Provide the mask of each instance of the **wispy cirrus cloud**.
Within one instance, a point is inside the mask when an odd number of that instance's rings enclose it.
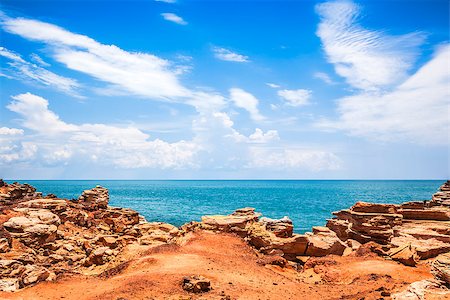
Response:
[[[396,36],[389,35],[383,31],[369,30],[358,24],[361,7],[349,0],[339,0],[317,4],[316,10],[321,19],[316,33],[320,38],[328,61],[333,64],[337,74],[345,78],[348,83],[353,87],[364,90],[374,90],[397,83],[406,78],[408,70],[412,67],[418,53],[418,46],[424,42],[424,35],[420,33],[412,33]]]
[[[122,91],[135,96],[170,101],[180,97],[189,97],[191,92],[181,84],[178,77],[180,73],[178,67],[169,61],[151,54],[126,51],[114,45],[105,45],[87,36],[70,32],[56,25],[26,18],[11,18],[3,15],[1,19],[1,26],[6,31],[32,41],[42,42],[48,46],[54,59],[63,64],[68,68],[88,75],[107,84],[105,88],[113,93]]]
[[[173,13],[161,13],[161,15],[165,20],[181,25],[187,25],[188,23],[181,17]]]
[[[448,67],[450,59],[450,44],[439,46],[433,58],[424,65],[414,74],[401,84],[395,87],[392,91],[382,92],[364,92],[342,98],[337,100],[339,118],[335,120],[322,120],[316,125],[321,128],[331,130],[342,130],[352,135],[359,136],[378,141],[401,142],[408,142],[429,145],[440,145],[450,143],[448,136],[450,129],[449,109],[450,105],[450,71]]]
[[[212,47],[212,51],[213,51],[215,57],[220,60],[227,61],[244,63],[250,61],[248,56],[242,55],[225,48],[219,47]]]
[[[336,82],[332,80],[330,76],[326,73],[322,72],[316,72],[313,74],[314,78],[316,78],[322,80],[324,82],[329,85],[333,85],[337,83]]]
[[[58,75],[40,66],[24,60],[20,55],[3,47],[0,47],[0,56],[9,61],[5,64],[8,66],[5,71],[7,71],[9,77],[21,80],[29,80],[44,86],[50,87],[76,97],[80,97],[78,93],[80,86],[80,84],[74,79]]]
[[[281,86],[277,84],[273,83],[266,83],[266,85],[272,88],[280,88]]]

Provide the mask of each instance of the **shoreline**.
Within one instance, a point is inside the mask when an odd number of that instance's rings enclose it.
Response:
[[[324,273],[313,265],[322,259],[332,259],[336,262],[350,260],[341,267],[370,257],[375,261],[403,266],[405,274],[415,274],[418,270],[429,274],[427,281],[422,283],[424,294],[428,291],[448,293],[447,275],[431,279],[436,272],[450,273],[450,182],[446,182],[428,203],[416,201],[396,205],[359,202],[350,208],[334,213],[335,217],[327,221],[327,227],[313,227],[312,232],[297,234],[293,232],[293,222],[288,218],[275,220],[263,217],[252,208],[239,209],[227,216],[204,216],[201,222],[190,222],[178,228],[166,223],[146,221],[134,210],[108,206],[109,197],[108,190],[100,186],[84,191],[76,201],[58,198],[54,195],[42,196],[31,185],[7,184],[0,181],[1,220],[0,249],[0,262],[4,269],[0,279],[0,290],[15,291],[0,295],[11,298],[24,292],[48,284],[56,285],[60,282],[80,275],[115,279],[114,274],[125,274],[130,271],[127,265],[154,251],[165,251],[166,246],[176,247],[181,251],[199,239],[217,240],[226,237],[249,251],[254,251],[253,258],[265,269],[270,269],[273,274],[287,273],[302,287],[315,288],[316,284],[307,282],[306,273],[323,281]],[[189,280],[199,285],[199,280],[208,281],[213,290],[198,294],[183,290],[179,283],[186,276],[181,276],[172,288],[179,290],[181,296],[213,295],[217,285],[216,280],[198,279],[194,273]],[[408,287],[404,284],[389,291],[389,296],[407,291]],[[269,294],[272,287],[263,287]],[[366,281],[367,288],[374,283]],[[331,295],[322,294],[324,299]],[[207,273],[201,278],[209,278]],[[213,256],[218,253],[208,253]]]

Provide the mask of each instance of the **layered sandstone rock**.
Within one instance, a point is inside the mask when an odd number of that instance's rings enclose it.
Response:
[[[373,241],[383,244],[387,244],[394,235],[394,227],[402,224],[402,215],[397,213],[396,207],[392,205],[373,204],[361,202],[358,202],[351,208],[332,213],[337,217],[334,219],[328,220],[327,227],[336,232],[339,238],[343,240],[352,239],[362,243]]]
[[[430,290],[449,283],[450,222],[447,218],[450,207],[447,202],[450,191],[450,185],[447,181],[430,201],[413,201],[399,205],[358,202],[353,207],[333,213],[335,217],[327,221],[327,227],[314,227],[310,233],[298,234],[293,232],[293,223],[288,217],[273,219],[263,217],[252,208],[239,209],[229,215],[203,216],[201,222],[192,222],[179,228],[169,224],[158,222],[148,222],[134,210],[110,207],[108,190],[100,186],[84,191],[77,200],[58,199],[54,194],[44,197],[29,185],[10,184],[0,181],[0,290],[11,291],[44,281],[50,281],[66,272],[89,274],[98,274],[123,264],[121,256],[125,249],[140,249],[172,243],[183,243],[191,231],[200,230],[223,231],[237,234],[260,253],[261,261],[278,267],[295,266],[295,270],[306,262],[308,258],[332,255],[363,255],[369,251],[412,267],[421,259],[428,259],[438,256],[431,266],[437,280],[411,285],[412,290],[423,288],[425,294]],[[405,296],[412,291],[407,290]]]
[[[171,242],[179,233],[177,228],[169,224],[161,223],[147,223],[137,212],[130,209],[114,208],[108,206],[109,197],[107,189],[99,186],[85,192],[75,201],[59,199],[54,195],[44,197],[32,187],[26,184],[22,185],[16,183],[9,185],[1,180],[0,185],[0,220],[3,220],[0,227],[0,290],[11,291],[41,282],[54,280],[58,275],[67,272],[93,274],[100,273],[121,263],[119,258],[124,248],[131,244],[149,247]]]
[[[399,248],[410,249],[409,252],[405,250],[397,254],[393,258],[407,265],[415,265],[416,255],[421,259],[428,259],[450,251],[450,207],[442,205],[444,197],[438,201],[436,195],[442,196],[443,192],[446,196],[450,191],[445,191],[450,187],[447,181],[438,193],[434,195],[432,201],[417,201],[407,202],[400,205],[384,204],[376,204],[359,202],[349,209],[346,209],[333,213],[336,217],[327,221],[327,227],[334,231],[340,239],[345,241],[350,239],[355,240],[363,244],[370,242],[375,242],[390,248]]]

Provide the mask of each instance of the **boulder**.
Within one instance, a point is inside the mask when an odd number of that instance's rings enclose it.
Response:
[[[117,242],[116,237],[112,236],[101,236],[98,240],[101,245],[111,248],[116,248],[117,246]]]
[[[102,265],[106,263],[108,259],[108,257],[112,255],[113,251],[108,247],[99,247],[91,252],[85,263],[86,266],[89,266],[93,264],[98,265]]]
[[[39,282],[44,281],[49,277],[50,273],[46,268],[42,267],[37,267],[33,265],[27,265],[26,267],[25,265],[25,270],[22,274],[20,278],[20,280],[21,284],[25,286]]]
[[[389,257],[394,260],[399,262],[407,266],[414,266],[417,264],[420,259],[414,247],[411,246],[411,244],[407,244],[400,247],[393,249],[389,252]]]
[[[428,299],[428,296],[434,296],[433,300],[434,299],[448,299],[450,296],[450,291],[442,288],[438,281],[432,280],[420,280],[422,281],[417,281],[410,284],[404,291],[392,294],[391,295],[391,300],[419,300]]]
[[[19,280],[15,278],[2,278],[4,279],[0,279],[0,291],[11,292],[13,292],[19,289],[20,287]]]
[[[347,246],[339,239],[335,233],[326,227],[313,227],[313,234],[307,235],[308,244],[305,255],[310,256],[317,257],[329,255],[329,254],[342,255]]]
[[[446,254],[439,255],[433,262],[431,267],[431,271],[435,278],[442,281],[450,288],[450,253],[446,253]]]
[[[34,244],[44,244],[56,240],[57,225],[60,223],[59,217],[48,210],[42,209],[28,209],[24,211],[22,210],[27,215],[23,216],[13,217],[3,224],[4,228],[8,231],[11,236],[20,239],[27,245]]]
[[[182,281],[182,288],[186,291],[194,293],[202,293],[207,292],[211,290],[211,285],[210,280],[202,276],[198,275],[193,275],[195,276],[184,277]]]
[[[291,220],[286,216],[280,219],[272,219],[263,217],[259,220],[266,226],[266,229],[272,232],[278,237],[291,237],[293,233],[293,225],[292,220]]]

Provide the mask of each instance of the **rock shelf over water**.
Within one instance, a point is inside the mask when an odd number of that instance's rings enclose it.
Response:
[[[198,232],[210,232],[217,235],[228,233],[237,235],[256,251],[259,264],[290,270],[300,275],[317,264],[315,258],[339,256],[346,257],[361,257],[370,253],[386,260],[395,261],[408,267],[413,267],[423,262],[429,264],[431,273],[434,277],[415,282],[405,289],[392,294],[392,299],[417,299],[410,295],[419,289],[425,295],[433,291],[450,298],[450,271],[450,181],[445,182],[430,200],[407,202],[399,205],[358,202],[350,208],[333,213],[334,217],[326,221],[326,227],[313,227],[311,233],[294,234],[292,221],[287,217],[277,220],[264,217],[252,208],[242,208],[227,216],[204,216],[201,222],[191,222],[178,228],[170,224],[158,222],[148,222],[134,210],[108,206],[109,196],[107,188],[98,186],[82,192],[80,198],[71,200],[61,199],[51,194],[44,196],[30,185],[16,183],[8,184],[0,179],[0,291],[15,291],[45,281],[54,281],[68,274],[78,274],[110,277],[126,268],[131,259],[135,259],[131,253],[141,253],[168,246],[181,247],[190,241]]]

